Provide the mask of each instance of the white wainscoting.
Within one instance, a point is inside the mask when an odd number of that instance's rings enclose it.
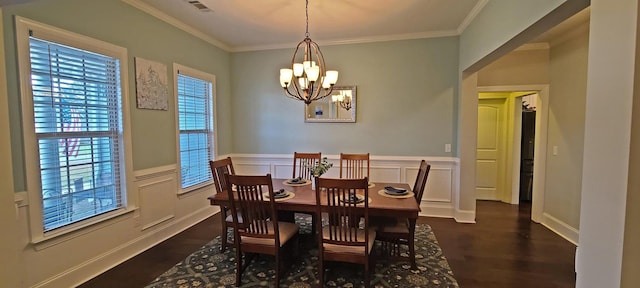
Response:
[[[458,158],[448,157],[417,157],[395,156],[382,156],[370,155],[371,162],[370,173],[372,182],[395,182],[408,183],[412,188],[418,171],[420,162],[423,158],[430,164],[431,168],[422,200],[420,205],[421,209],[420,215],[427,216],[453,218],[455,214],[456,198],[458,186],[455,180],[459,171]],[[257,175],[271,173],[273,178],[292,178],[293,164],[293,155],[283,154],[231,154],[218,156],[219,158],[232,157],[235,173],[241,174]],[[325,174],[325,177],[339,177],[339,155],[322,155],[335,165]]]
[[[166,166],[148,170],[138,171],[136,174],[136,185],[138,193],[140,210],[139,220],[143,230],[152,227],[175,217],[175,208],[177,180],[176,175],[175,166]]]

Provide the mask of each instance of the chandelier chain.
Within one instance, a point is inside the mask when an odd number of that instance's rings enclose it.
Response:
[[[306,0],[305,12],[306,18],[306,31],[305,36],[308,38],[310,36],[308,28],[309,24],[308,7],[308,0]]]

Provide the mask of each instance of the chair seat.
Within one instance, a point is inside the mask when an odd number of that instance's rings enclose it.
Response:
[[[229,214],[225,219],[225,222],[232,224],[234,223],[233,219],[233,215]],[[240,213],[236,214],[238,215],[238,221],[239,223],[243,223],[243,221],[242,214]]]
[[[280,221],[278,224],[280,239],[280,247],[284,246],[284,244],[298,233],[299,227],[295,223],[285,222]],[[242,236],[240,241],[244,244],[275,245],[275,239],[263,238],[258,238],[246,236]],[[269,222],[268,231],[269,235],[274,233],[273,225]]]
[[[354,254],[355,255],[364,255],[365,250],[363,246],[351,246],[332,244],[328,244],[324,243],[323,247],[326,253]],[[376,230],[373,228],[369,228],[369,240],[368,247],[369,251],[371,251],[375,241],[376,235]],[[364,242],[365,236],[365,229],[357,229],[357,239],[362,239],[363,240],[358,242]],[[330,226],[324,226],[323,229],[323,239],[329,239],[329,232]]]
[[[394,234],[409,234],[409,229],[407,219],[392,219],[395,221],[389,221],[376,226],[377,228],[378,226],[378,232],[381,234],[393,233]]]

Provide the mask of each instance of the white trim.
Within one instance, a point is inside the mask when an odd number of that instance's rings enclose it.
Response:
[[[542,218],[541,224],[557,234],[572,243],[577,246],[579,238],[579,230],[556,218],[546,213],[543,213]]]
[[[41,189],[39,165],[39,153],[25,153],[25,170],[27,190],[27,195],[30,200],[28,207],[29,230],[31,243],[43,243],[42,247],[46,247],[75,237],[98,228],[94,226],[110,225],[108,219],[116,218],[137,209],[136,197],[133,196],[134,186],[132,179],[132,158],[130,154],[132,150],[130,133],[129,112],[128,57],[126,48],[41,23],[23,17],[15,16],[17,53],[19,72],[19,82],[22,112],[22,122],[24,142],[24,151],[37,151],[37,142],[34,125],[33,97],[31,87],[31,75],[29,49],[29,39],[30,31],[34,31],[41,36],[63,44],[107,55],[119,59],[120,63],[120,83],[122,124],[121,139],[122,153],[119,160],[124,176],[121,183],[123,192],[126,197],[123,204],[123,208],[74,223],[44,234],[43,226]]]
[[[183,22],[139,0],[120,0],[130,5],[194,36],[227,52],[240,52],[270,50],[281,49],[288,49],[296,46],[297,43],[284,43],[264,45],[231,46],[202,32]],[[459,26],[454,30],[447,30],[399,34],[385,35],[345,39],[321,40],[316,42],[323,46],[354,44],[394,41],[433,38],[459,36],[479,13],[489,0],[480,0]]]
[[[459,26],[457,29],[457,32],[460,36],[464,31],[470,24],[480,12],[489,1],[490,0],[480,0],[474,7],[472,10],[463,21]]]
[[[459,163],[459,158],[455,157],[445,157],[423,156],[394,156],[370,155],[370,160],[373,161],[379,160],[380,161],[418,161],[425,160],[430,163]],[[218,159],[227,157],[238,158],[246,158],[269,159],[293,159],[293,154],[260,154],[240,153],[235,154],[220,155]],[[341,156],[338,154],[322,154],[323,158],[339,160]]]
[[[134,171],[135,182],[136,181],[138,181],[157,177],[166,175],[171,174],[176,172],[177,166],[176,164],[172,164],[170,165],[160,166],[146,169],[138,170]]]
[[[343,39],[324,40],[315,41],[321,46],[329,46],[340,45],[357,44],[407,40],[432,38],[449,37],[459,36],[460,34],[455,30],[445,30],[443,31],[437,31],[413,33],[399,34],[374,36],[357,38]],[[265,45],[242,46],[232,47],[229,52],[239,52],[256,51],[282,49],[289,49],[292,47],[296,47],[297,43],[285,43]]]
[[[180,152],[181,149],[180,144],[179,114],[178,95],[178,74],[182,74],[191,77],[196,78],[211,83],[211,95],[209,111],[212,122],[213,121],[210,133],[211,137],[209,137],[210,145],[214,149],[210,149],[209,159],[215,159],[217,154],[218,147],[217,126],[217,118],[216,91],[217,87],[216,80],[216,76],[187,66],[176,63],[173,63],[174,94],[175,120],[176,127],[175,132],[177,161],[176,166],[177,179],[181,179],[181,173],[182,175],[180,164],[181,163]],[[180,180],[177,181],[178,194],[183,194],[200,189],[201,188],[213,184],[213,178],[209,181],[203,182],[191,187],[186,188],[182,188],[182,184]]]
[[[24,207],[29,205],[28,196],[26,191],[20,191],[22,192],[18,192],[14,193],[14,202],[16,206],[16,208],[19,208]]]
[[[454,218],[456,222],[461,223],[472,223],[470,224],[476,223],[475,218],[476,212],[472,210],[460,210],[456,209],[455,212]]]

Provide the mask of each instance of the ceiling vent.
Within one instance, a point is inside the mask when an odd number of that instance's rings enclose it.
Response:
[[[209,8],[199,1],[194,1],[188,0],[186,1],[197,9],[202,12],[210,12],[211,10]]]

